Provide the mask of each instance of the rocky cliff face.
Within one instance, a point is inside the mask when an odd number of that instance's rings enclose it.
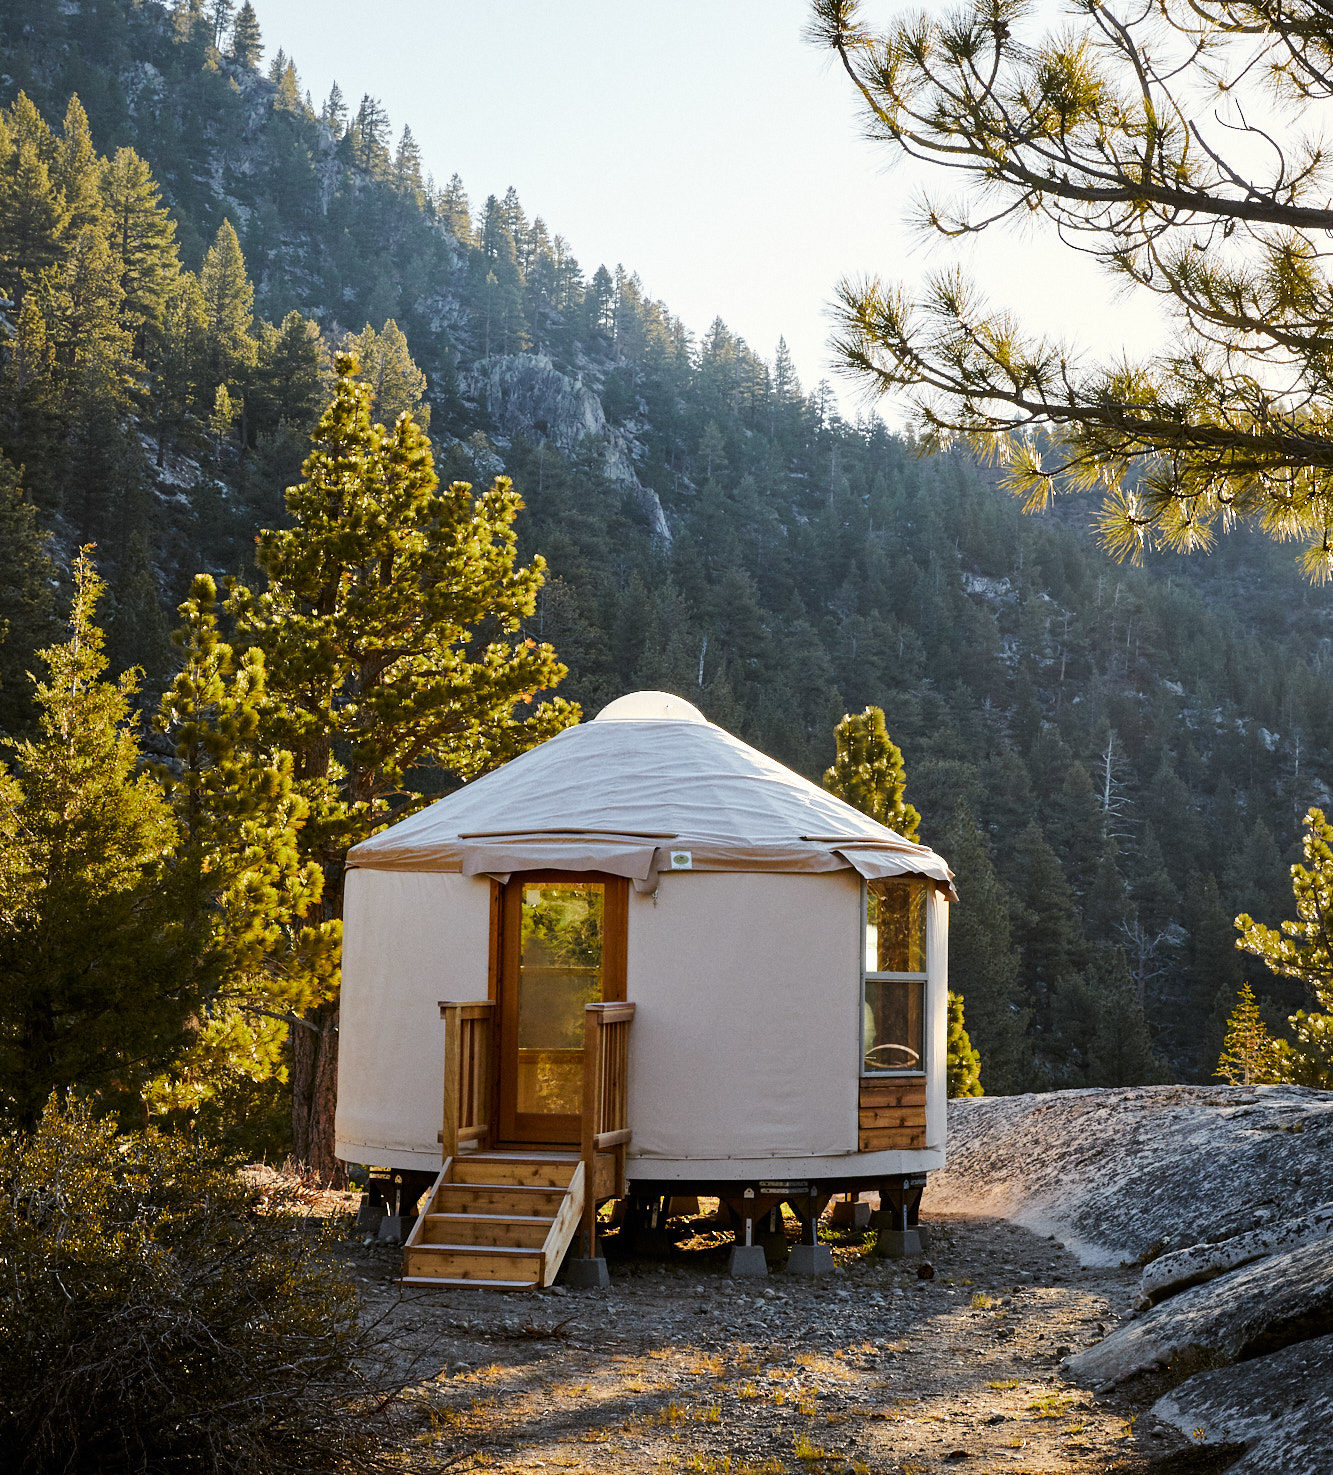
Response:
[[[491,356],[479,359],[460,374],[460,390],[480,407],[505,437],[520,434],[535,440],[543,439],[568,453],[595,443],[600,450],[606,475],[613,481],[633,489],[657,539],[669,544],[672,536],[657,493],[641,484],[633,464],[634,444],[625,430],[609,424],[600,398],[581,373],[571,374],[559,370],[549,356],[540,352]]]

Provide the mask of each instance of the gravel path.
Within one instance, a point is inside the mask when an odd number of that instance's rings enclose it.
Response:
[[[816,1281],[776,1272],[765,1281],[733,1281],[724,1274],[728,1237],[699,1221],[665,1258],[614,1260],[614,1235],[606,1240],[614,1280],[610,1291],[551,1290],[522,1295],[465,1291],[398,1293],[395,1253],[371,1245],[351,1256],[370,1311],[384,1313],[417,1383],[422,1423],[404,1468],[509,1471],[697,1471],[704,1475],[860,1475],[865,1472],[919,1475],[948,1470],[1011,1472],[1205,1472],[1225,1469],[1229,1458],[1201,1449],[1121,1396],[1095,1397],[1061,1378],[1058,1360],[1104,1335],[1128,1314],[1138,1269],[1084,1268],[1056,1243],[1000,1220],[955,1215],[932,1220],[931,1279],[919,1279],[916,1263],[873,1260],[867,1235],[832,1235],[836,1269]]]

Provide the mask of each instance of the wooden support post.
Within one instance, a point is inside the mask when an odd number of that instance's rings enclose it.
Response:
[[[458,1119],[461,1060],[461,1005],[443,1002],[439,1005],[445,1026],[442,1133],[442,1162],[458,1155]]]
[[[590,1006],[585,1011],[583,1082],[583,1103],[581,1121],[581,1153],[585,1167],[583,1227],[584,1253],[587,1259],[596,1259],[596,1193],[595,1189],[596,1137],[600,1129],[601,1100],[602,1052],[603,1040],[601,1015],[595,1008]]]

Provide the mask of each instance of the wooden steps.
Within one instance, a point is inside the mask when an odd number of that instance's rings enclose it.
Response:
[[[578,1229],[584,1205],[584,1167],[574,1154],[486,1152],[447,1159],[404,1246],[402,1284],[414,1286],[474,1286],[495,1289],[528,1289],[551,1284]]]

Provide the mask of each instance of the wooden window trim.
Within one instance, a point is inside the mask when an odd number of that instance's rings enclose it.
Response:
[[[866,1003],[866,985],[870,982],[920,983],[923,987],[922,1008],[923,1043],[928,1043],[930,1034],[929,971],[907,972],[871,970],[866,968],[866,930],[868,923],[869,882],[863,880],[861,884],[860,928],[858,934],[858,956],[860,968],[858,1058],[861,1062],[859,1076],[861,1082],[925,1080],[927,1072],[922,1066],[867,1071],[865,1067],[864,1022]],[[925,916],[924,956],[929,959],[934,925],[932,909],[927,905]],[[923,882],[929,892],[929,882]]]
[[[496,1009],[496,1047],[494,1051],[493,1100],[496,1104],[497,1132],[500,1141],[519,1141],[505,1134],[514,1085],[505,1075],[506,1050],[502,1040],[516,1025],[517,995],[517,956],[510,941],[517,936],[523,886],[531,884],[601,884],[604,889],[603,989],[602,1002],[624,1002],[627,992],[628,879],[596,871],[570,871],[545,869],[514,872],[506,883],[492,881],[488,988]]]

